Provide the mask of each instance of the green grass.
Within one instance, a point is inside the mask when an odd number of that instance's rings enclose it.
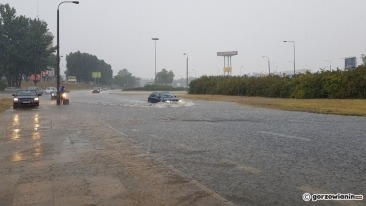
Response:
[[[236,96],[212,95],[184,95],[180,98],[201,100],[216,101],[224,101],[235,102],[240,104],[253,106],[256,107],[268,108],[284,110],[295,111],[299,111],[316,113],[327,114],[347,115],[358,116],[366,116],[366,99],[299,99],[277,98],[251,97]]]
[[[12,106],[13,100],[10,98],[4,98],[0,97],[0,112],[2,112],[8,109]]]

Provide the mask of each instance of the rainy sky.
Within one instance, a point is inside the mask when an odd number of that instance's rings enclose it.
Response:
[[[98,0],[79,0],[80,4],[63,3],[60,7],[60,40],[61,70],[65,70],[65,56],[71,52],[79,51],[94,55],[111,65],[115,76],[119,70],[126,68],[136,77],[153,78],[155,67],[155,45],[152,37],[160,38],[156,43],[157,72],[164,68],[173,71],[176,79],[186,77],[186,57],[182,54],[187,52],[189,61],[189,76],[223,75],[224,58],[217,56],[217,52],[226,51],[238,51],[238,55],[232,57],[232,75],[259,73],[268,73],[268,58],[270,62],[271,72],[284,72],[293,71],[294,44],[286,41],[295,41],[296,70],[305,69],[316,71],[320,68],[329,69],[344,68],[344,57],[357,57],[358,64],[361,64],[360,55],[366,53],[366,0],[360,0]],[[17,15],[24,15],[30,18],[39,18],[47,22],[49,30],[56,36],[57,32],[57,6],[63,1],[49,0],[2,0],[1,3],[8,3],[17,10]]]

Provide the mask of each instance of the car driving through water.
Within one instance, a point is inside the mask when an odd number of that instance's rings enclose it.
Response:
[[[171,103],[176,102],[174,103],[181,102],[181,100],[174,95],[169,92],[165,92],[155,91],[157,92],[153,92],[149,95],[148,100],[149,103],[156,103],[160,102]]]
[[[26,89],[28,90],[16,90],[18,91],[14,94],[12,95],[14,96],[13,103],[13,108],[16,109],[20,107],[38,107],[39,105],[39,98],[40,94],[37,94],[36,90],[30,89]]]

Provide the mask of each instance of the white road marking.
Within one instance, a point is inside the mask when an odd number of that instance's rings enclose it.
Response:
[[[310,141],[310,139],[306,138],[300,137],[289,135],[275,133],[273,132],[259,131],[260,133],[267,134],[275,136],[287,138],[292,139],[297,139],[305,141]]]

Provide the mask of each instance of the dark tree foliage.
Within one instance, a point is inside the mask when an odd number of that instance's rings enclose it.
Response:
[[[359,67],[351,70],[341,71],[342,70],[330,71],[320,71],[316,73],[308,73],[297,75],[296,78],[275,76],[259,77],[238,77],[216,76],[204,76],[191,82],[189,89],[189,94],[214,94],[227,95],[250,96],[275,97],[286,98],[366,98],[366,66],[359,66]]]
[[[111,65],[107,64],[104,60],[99,60],[96,56],[78,51],[79,52],[71,53],[66,56],[66,60],[67,64],[66,65],[67,69],[65,73],[68,76],[76,76],[78,82],[88,83],[97,81],[98,84],[106,85],[110,85],[112,80],[113,73]],[[96,79],[92,77],[93,72],[101,72],[101,77]]]
[[[47,25],[45,22],[38,19],[30,19],[23,16],[16,16],[16,10],[8,5],[10,4],[0,4],[0,76],[5,76],[7,80],[8,86],[15,86],[20,87],[22,79],[32,74],[38,74],[47,69],[48,63],[48,58],[51,53],[54,52],[54,48],[49,48],[53,40],[53,36],[49,35]]]
[[[173,82],[174,78],[174,73],[171,71],[168,72],[164,67],[162,70],[163,71],[158,72],[156,76],[156,83],[159,84],[171,84]]]
[[[131,74],[127,69],[122,69],[124,70],[120,70],[116,76],[114,76],[113,81],[113,83],[122,87],[126,88],[130,88],[135,86],[136,82],[136,77]]]

